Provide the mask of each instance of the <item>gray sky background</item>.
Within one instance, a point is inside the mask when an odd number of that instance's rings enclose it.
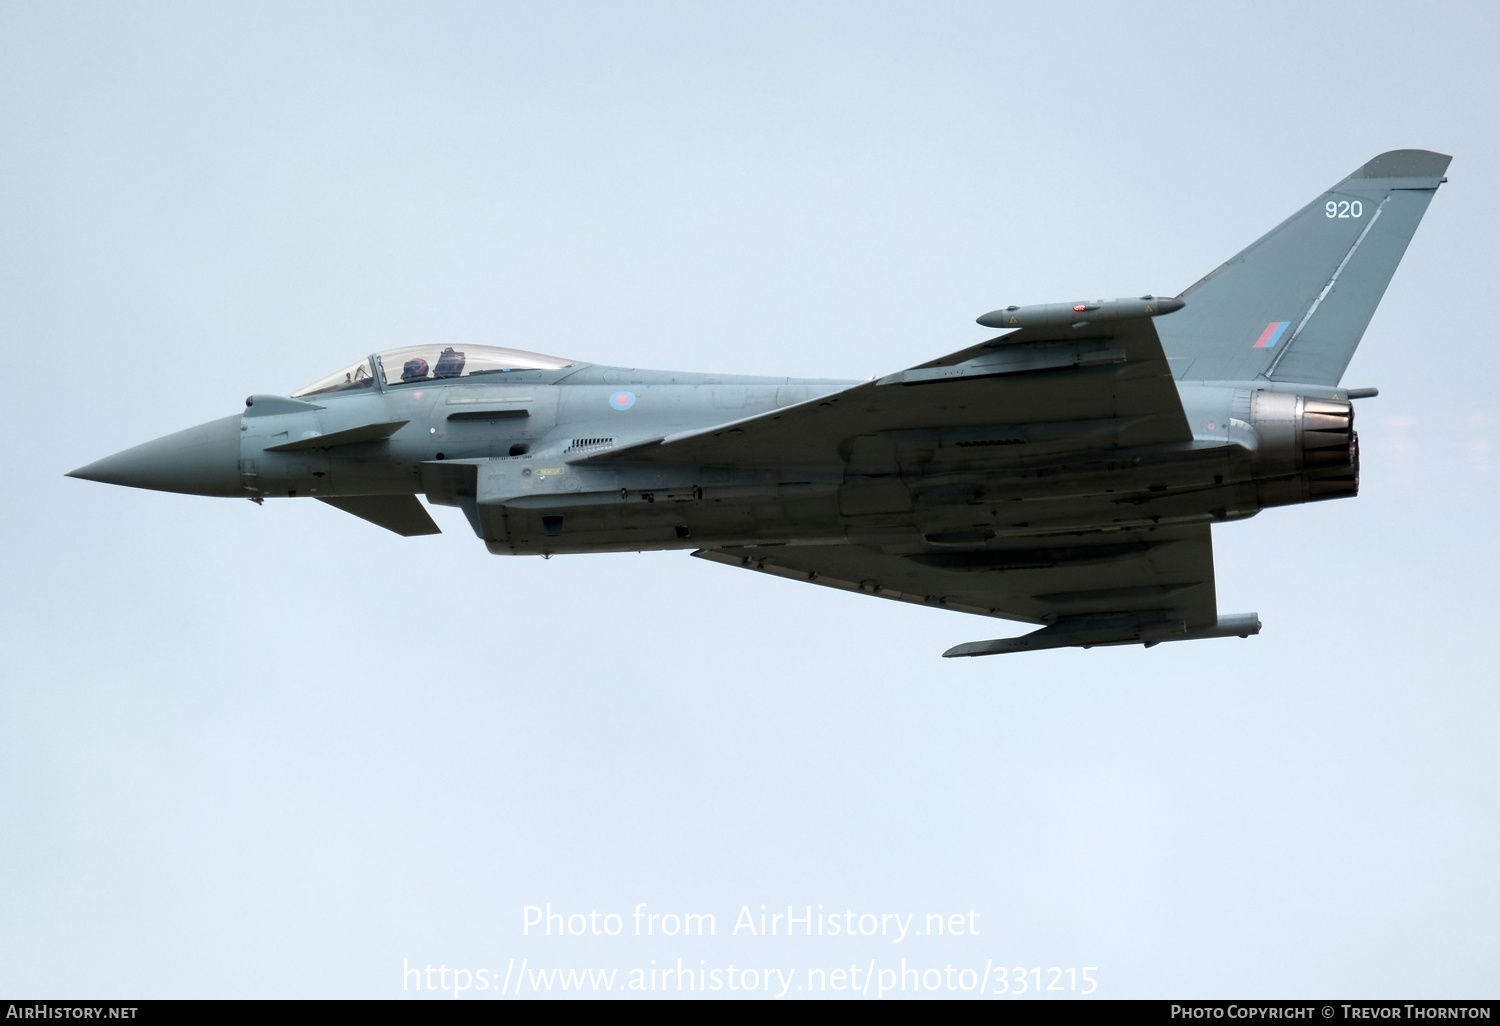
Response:
[[[0,340],[5,358],[0,569],[0,993],[17,996],[396,996],[403,962],[504,970],[510,957],[548,966],[747,965],[1096,966],[1101,997],[1495,996],[1500,987],[1500,734],[1494,658],[1500,488],[1493,305],[1500,220],[1500,13],[1493,4],[89,4],[0,2]],[[1260,612],[1260,638],[943,662],[949,644],[1012,633],[1007,624],[797,585],[669,554],[528,559],[488,557],[455,509],[435,509],[445,535],[403,540],[314,501],[250,503],[133,491],[62,478],[63,472],[130,445],[238,410],[248,392],[286,392],[376,349],[431,341],[502,344],[626,366],[859,378],[911,365],[985,338],[973,317],[1003,304],[1181,290],[1378,151],[1435,148],[1456,158],[1345,380],[1383,393],[1358,407],[1365,477],[1359,499],[1283,509],[1215,529],[1221,610]],[[737,910],[761,905],[908,913],[978,911],[980,937],[907,940],[730,937]],[[715,912],[713,939],[523,939],[522,905],[569,910]]]

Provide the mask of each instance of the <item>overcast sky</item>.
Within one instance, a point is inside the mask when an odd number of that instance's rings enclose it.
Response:
[[[1500,986],[1500,715],[1494,641],[1500,567],[1500,372],[1492,314],[1500,222],[1500,15],[1493,4],[447,3],[74,4],[0,1],[0,329],[8,388],[0,419],[6,481],[0,566],[0,993],[39,997],[416,996],[402,963],[451,969],[504,975],[508,967],[643,968],[886,968],[1091,967],[1102,997],[1494,997]],[[947,646],[1014,632],[1010,624],[795,584],[673,554],[489,557],[455,508],[434,509],[444,535],[404,540],[318,502],[207,499],[114,488],[61,475],[118,449],[239,410],[247,393],[289,391],[379,348],[430,342],[491,343],[634,367],[852,378],[908,367],[987,337],[972,318],[1001,305],[1181,290],[1375,154],[1408,146],[1454,154],[1453,164],[1344,380],[1382,393],[1359,404],[1363,493],[1214,528],[1220,610],[1261,614],[1259,638],[942,661]],[[732,930],[742,906],[878,915],[974,914],[963,936],[763,938]],[[623,915],[620,937],[523,937],[524,907]],[[714,938],[634,937],[630,912],[714,913]]]

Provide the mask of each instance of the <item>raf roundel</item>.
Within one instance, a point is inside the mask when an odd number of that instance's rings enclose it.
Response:
[[[636,398],[635,394],[629,391],[619,391],[612,394],[609,399],[610,406],[616,410],[622,411],[630,409],[636,403]]]

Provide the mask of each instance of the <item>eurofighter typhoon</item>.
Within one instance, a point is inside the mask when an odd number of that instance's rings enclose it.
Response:
[[[1356,495],[1360,460],[1352,402],[1377,392],[1340,386],[1341,378],[1451,159],[1422,149],[1380,154],[1182,294],[998,309],[977,320],[1004,333],[978,345],[866,382],[643,371],[490,346],[424,345],[379,352],[288,395],[252,395],[242,412],[145,443],[71,472],[72,477],[139,488],[237,498],[310,497],[404,536],[439,532],[420,501],[458,507],[492,554],[521,555],[683,549],[709,561],[862,594],[1039,625],[1022,636],[957,645],[947,657],[1251,635],[1262,627],[1256,614],[1223,615],[1217,609],[1211,527],[1274,507]]]

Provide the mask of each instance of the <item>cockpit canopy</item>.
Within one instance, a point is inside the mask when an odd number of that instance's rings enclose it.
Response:
[[[574,365],[577,361],[513,349],[479,345],[451,346],[430,345],[406,347],[382,352],[291,393],[295,397],[378,388],[376,372],[385,388],[407,384],[469,379],[529,370],[555,370]]]

